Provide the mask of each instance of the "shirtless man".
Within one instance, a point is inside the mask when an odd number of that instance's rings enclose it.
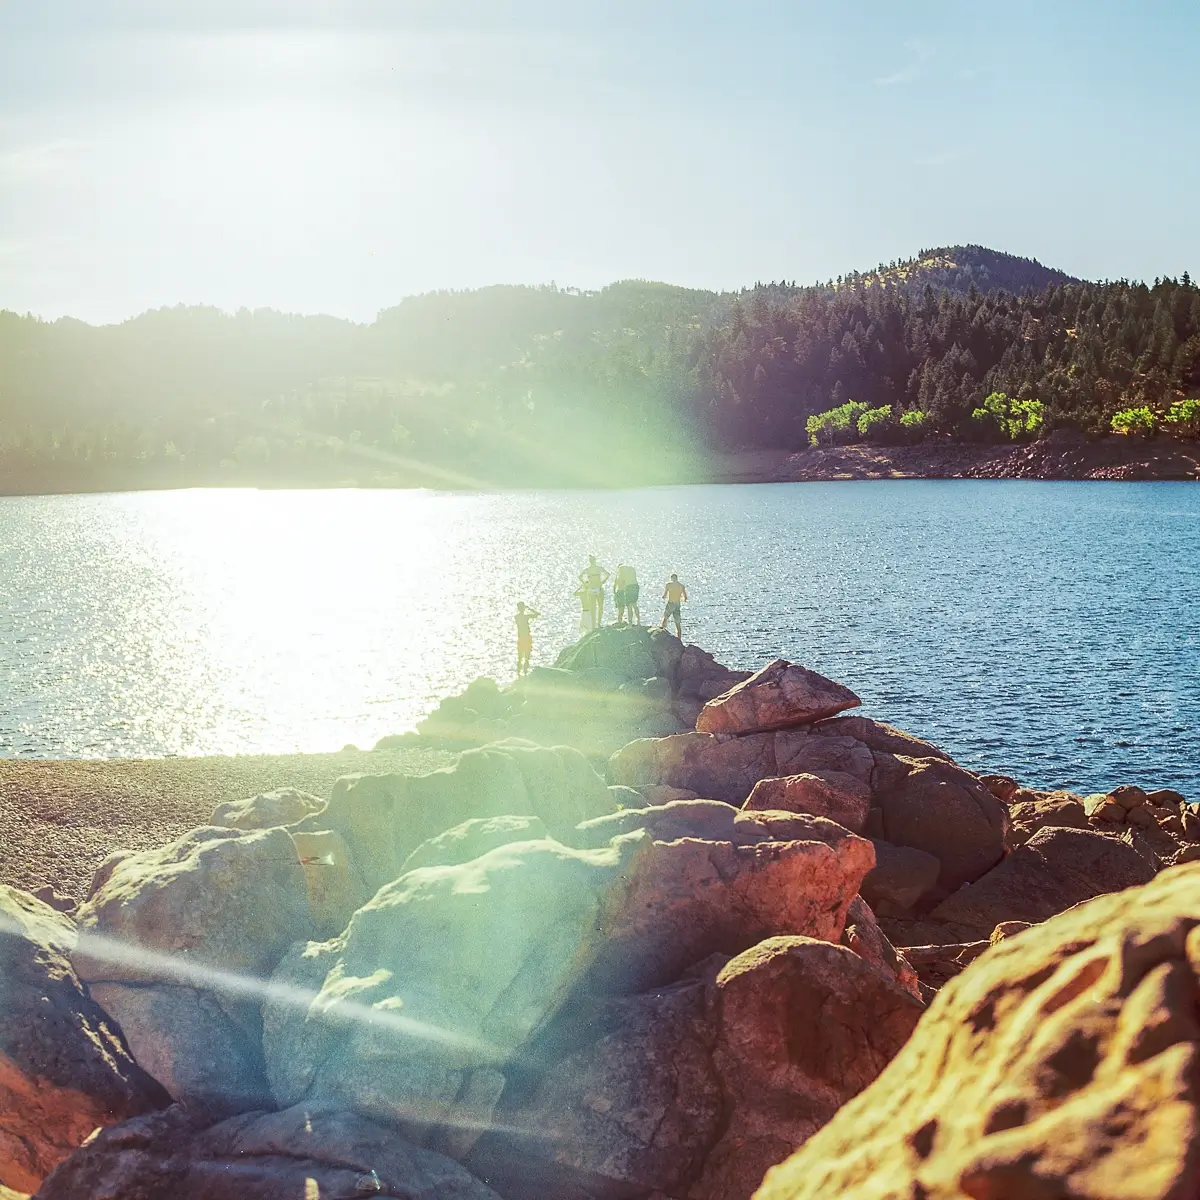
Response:
[[[673,618],[675,625],[677,637],[682,638],[681,627],[681,616],[680,603],[689,601],[686,588],[679,580],[677,574],[672,573],[664,589],[663,595],[666,605],[660,628],[665,630],[669,619]]]
[[[531,653],[533,644],[530,623],[531,619],[540,617],[540,613],[528,607],[522,602],[518,602],[515,620],[517,628],[517,673],[518,677],[528,673]]]
[[[604,599],[604,585],[610,577],[609,572],[597,563],[595,555],[590,555],[587,567],[579,575],[580,582],[586,587],[591,609],[593,623],[592,628],[601,628]]]

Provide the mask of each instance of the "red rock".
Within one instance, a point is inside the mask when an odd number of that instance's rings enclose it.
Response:
[[[941,990],[908,1042],[874,1083],[847,1104],[790,1159],[768,1172],[755,1200],[876,1200],[921,1197],[928,1200],[1183,1200],[1200,1195],[1200,985],[1200,864],[1171,869],[1137,890],[1097,898],[991,947]]]
[[[863,831],[870,803],[870,790],[851,775],[831,773],[825,777],[809,774],[798,774],[761,780],[755,785],[743,806],[744,810],[774,810],[823,816],[856,833]]]
[[[778,659],[707,704],[697,719],[696,727],[699,732],[741,734],[776,730],[815,722],[861,704],[860,699],[844,686],[799,665]]]

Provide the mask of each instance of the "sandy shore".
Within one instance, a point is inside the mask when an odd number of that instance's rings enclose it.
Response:
[[[96,866],[113,850],[153,848],[207,822],[216,804],[288,785],[325,797],[337,778],[346,774],[391,772],[424,773],[448,764],[454,755],[434,749],[408,748],[391,751],[345,751],[331,754],[102,760],[0,759],[0,882],[28,889],[48,883],[64,893],[82,900]]]

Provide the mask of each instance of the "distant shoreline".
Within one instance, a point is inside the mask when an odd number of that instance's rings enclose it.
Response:
[[[1200,481],[1200,443],[1162,437],[1151,439],[1111,437],[1094,441],[1052,437],[1039,442],[1002,446],[952,442],[947,439],[906,446],[851,445],[798,451],[760,450],[714,454],[707,461],[621,479],[612,489],[673,485],[933,479],[1000,479],[1126,481]],[[188,472],[186,468],[141,467],[7,471],[0,474],[0,497],[218,488],[251,488],[267,490],[392,489],[426,488],[449,491],[552,489],[587,490],[594,487],[551,477],[520,485],[506,479],[476,489],[454,481],[451,471],[387,471],[372,463],[349,475],[343,461],[335,470],[218,468]]]

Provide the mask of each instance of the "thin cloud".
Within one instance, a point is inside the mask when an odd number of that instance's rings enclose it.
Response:
[[[932,46],[920,39],[909,39],[904,44],[904,48],[908,51],[910,60],[907,65],[893,73],[874,79],[874,85],[881,87],[893,86],[912,82],[922,75],[926,65],[932,57],[933,51]]]

